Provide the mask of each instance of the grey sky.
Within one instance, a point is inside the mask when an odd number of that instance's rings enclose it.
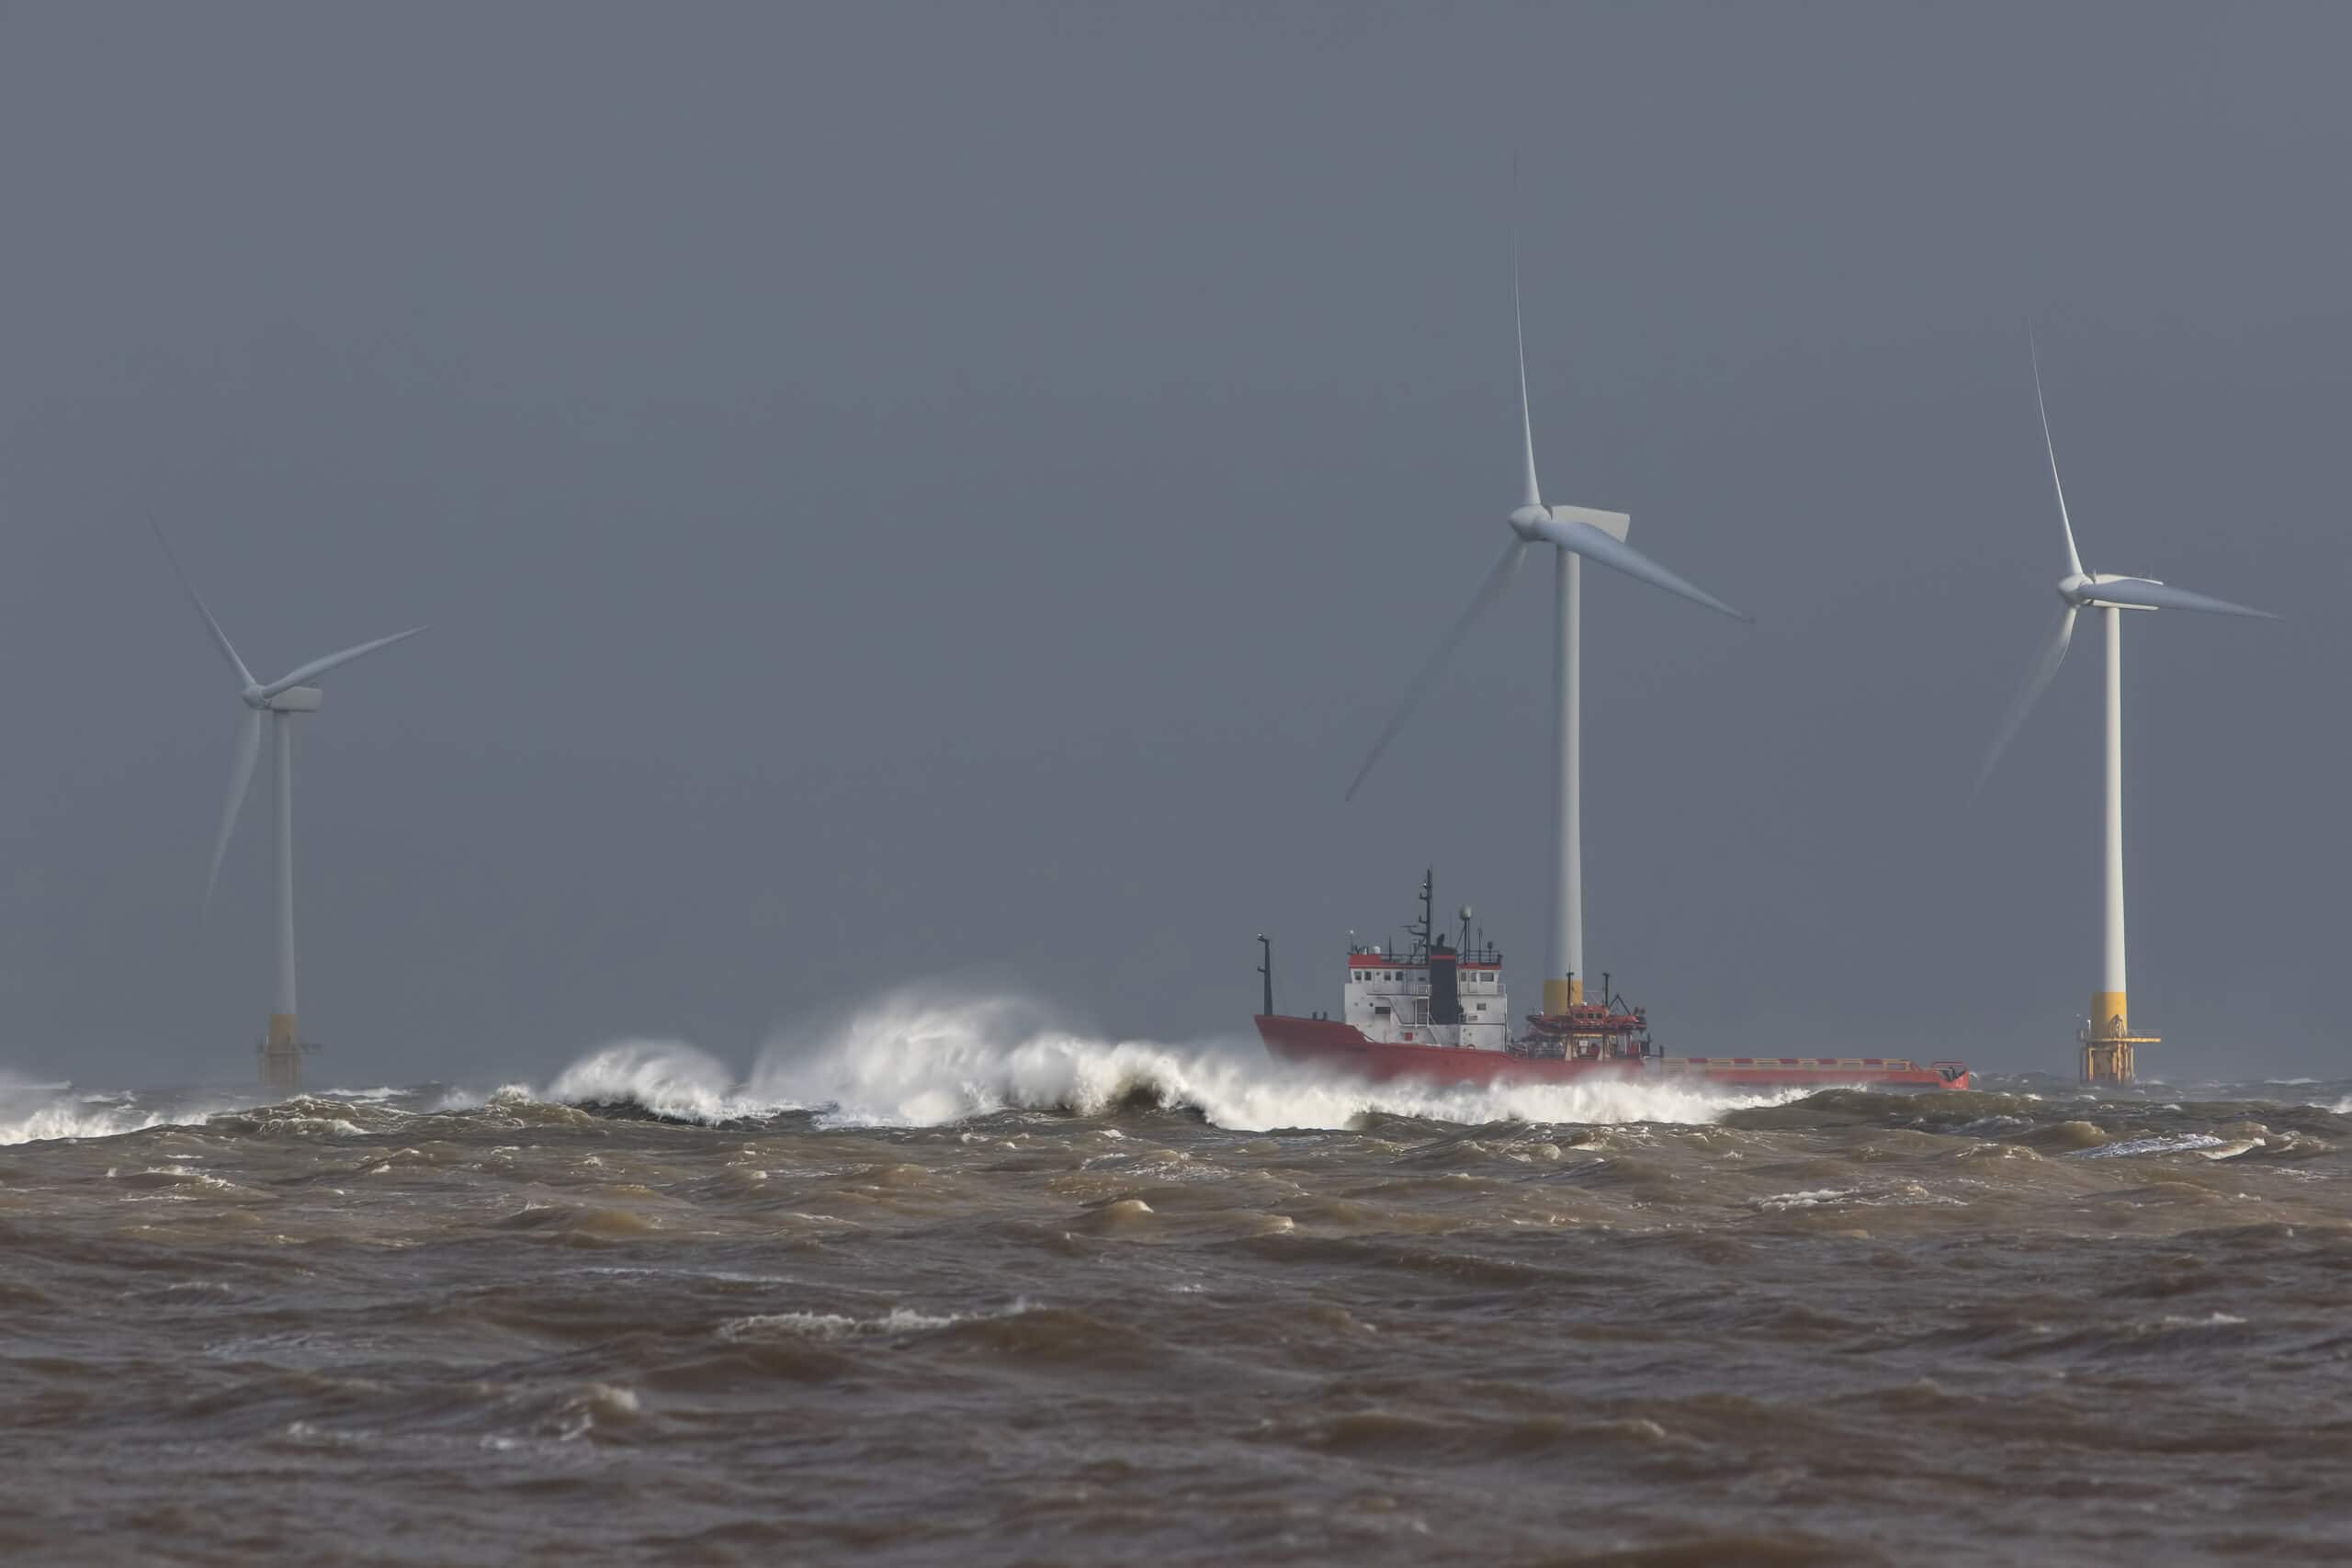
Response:
[[[1285,1007],[1331,1006],[1344,932],[1402,921],[1422,865],[1530,964],[1543,942],[1547,603],[1530,572],[1352,806],[1339,796],[1402,680],[1500,551],[1516,491],[1508,262],[1512,144],[1520,150],[1533,423],[1547,498],[1631,511],[1637,546],[1761,619],[1749,629],[1599,573],[1588,581],[1589,956],[1651,1008],[1668,1049],[1900,1049],[2060,1071],[2097,971],[2097,660],[2081,647],[1980,801],[1967,783],[2055,604],[2059,548],[2025,362],[2024,321],[2039,322],[2054,431],[2086,560],[2283,611],[2283,625],[2151,615],[2127,627],[2128,845],[2135,1013],[2168,1037],[2146,1066],[2169,1073],[2342,1072],[2347,570],[2349,13],[2337,6],[1179,7],[0,6],[0,1068],[103,1081],[243,1077],[269,1003],[266,774],[207,919],[196,908],[237,714],[232,688],[139,518],[152,504],[257,671],[427,619],[430,636],[335,676],[297,752],[304,1022],[335,1082],[537,1074],[615,1034],[677,1034],[744,1063],[772,1027],[942,974],[1023,988],[1100,1030],[1170,1040],[1247,1030],[1256,930],[1273,932]]]

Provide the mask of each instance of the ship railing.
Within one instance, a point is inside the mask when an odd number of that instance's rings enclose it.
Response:
[[[1396,965],[1425,964],[1428,960],[1427,951],[1415,944],[1407,948],[1390,948],[1351,949],[1347,955],[1351,965],[1363,961]],[[1504,955],[1498,946],[1488,944],[1483,947],[1454,950],[1454,955],[1459,963],[1499,966],[1504,961]]]

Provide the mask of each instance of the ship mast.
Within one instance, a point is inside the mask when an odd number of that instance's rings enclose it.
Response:
[[[1417,961],[1428,959],[1433,946],[1433,867],[1426,869],[1419,893],[1421,911],[1419,924],[1408,930],[1416,942],[1410,959]]]

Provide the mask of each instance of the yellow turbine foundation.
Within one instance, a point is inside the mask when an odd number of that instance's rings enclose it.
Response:
[[[1544,980],[1544,1012],[1547,1015],[1560,1015],[1570,1008],[1584,1005],[1584,983],[1580,978],[1566,977]]]
[[[266,1088],[291,1094],[300,1091],[304,1048],[300,1043],[296,1015],[289,1013],[271,1014],[266,1040],[260,1049],[262,1083]]]
[[[2141,1043],[2158,1043],[2158,1037],[2135,1035],[2130,1028],[2127,996],[2121,991],[2095,991],[2090,1018],[2080,1035],[2080,1081],[2090,1084],[2129,1085],[2136,1080],[2135,1047]]]

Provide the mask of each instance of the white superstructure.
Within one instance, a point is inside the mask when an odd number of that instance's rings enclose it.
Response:
[[[1510,1004],[1499,955],[1487,949],[1461,955],[1440,943],[1433,955],[1401,955],[1385,949],[1355,948],[1347,956],[1348,969],[1343,989],[1343,1020],[1375,1043],[1433,1044],[1500,1050],[1510,1042]],[[1433,969],[1453,971],[1458,1021],[1439,1022],[1432,992],[1442,989],[1442,981],[1433,981]]]

